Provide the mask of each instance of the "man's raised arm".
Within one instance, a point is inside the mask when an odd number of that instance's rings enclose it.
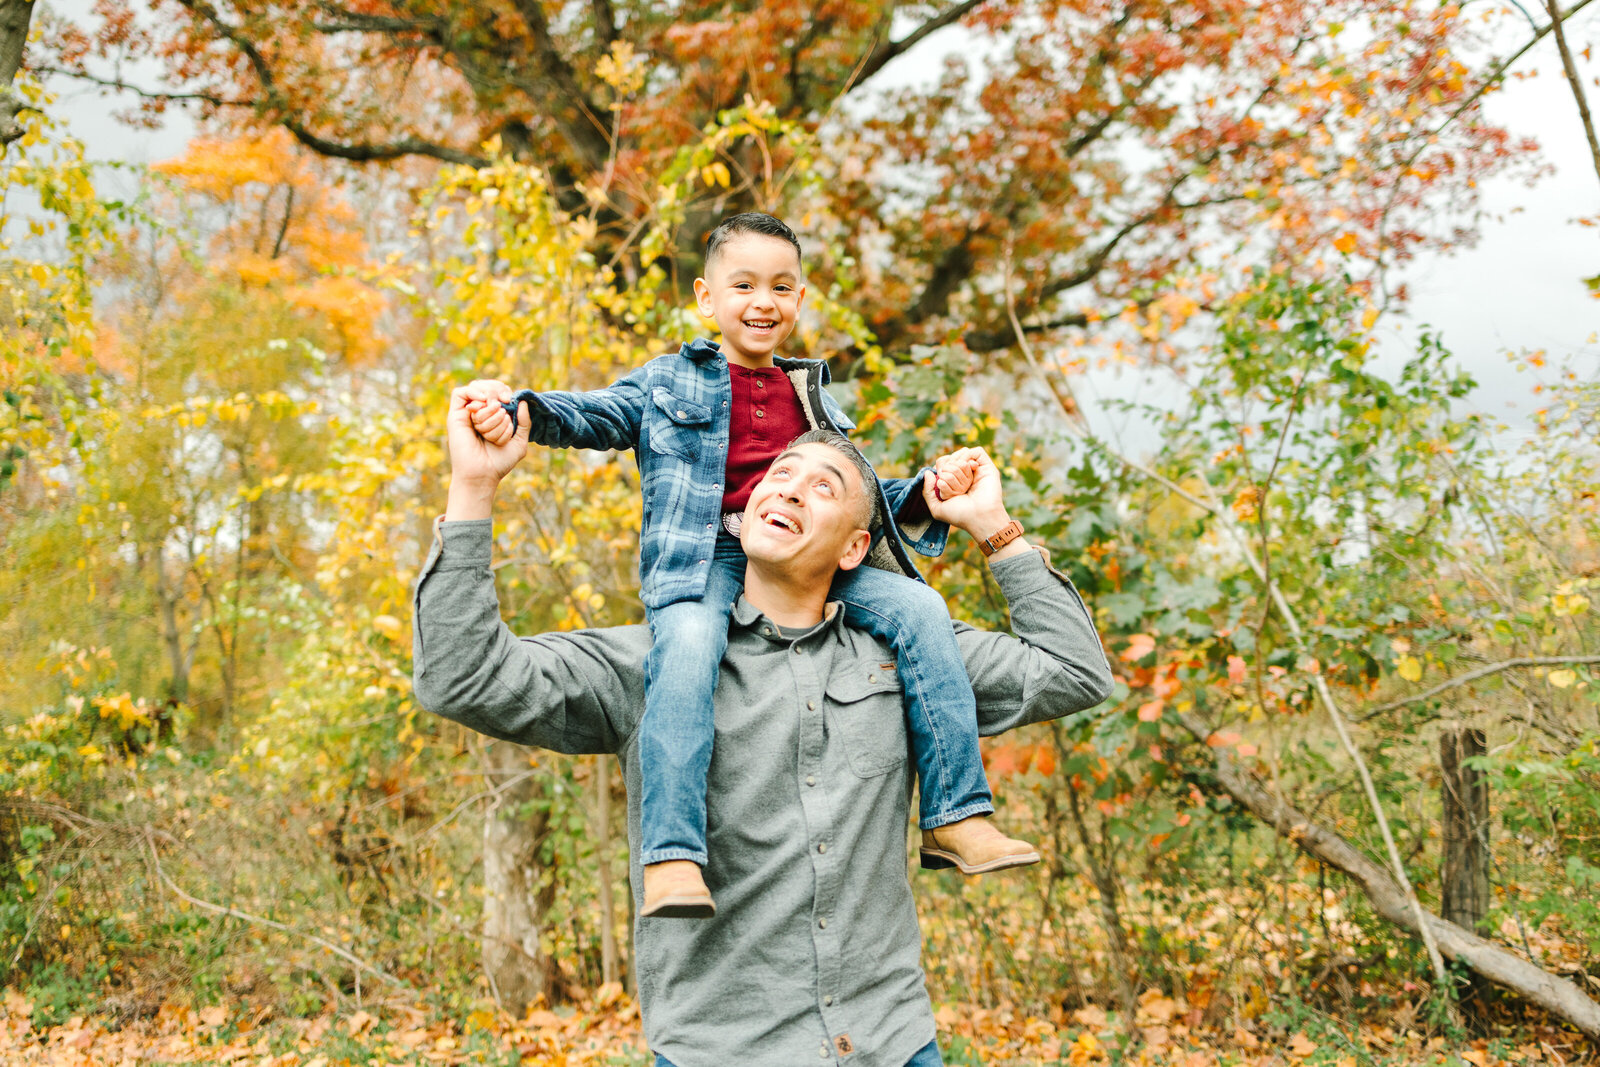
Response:
[[[446,516],[436,524],[435,541],[414,593],[414,694],[423,707],[493,737],[564,752],[615,752],[630,732],[643,695],[642,663],[649,646],[648,630],[639,626],[517,639],[503,623],[491,568],[493,503],[498,484],[526,452],[528,419],[521,419],[518,435],[504,445],[492,445],[472,429],[468,404],[480,399],[470,386],[453,391],[447,423],[452,472]]]
[[[956,623],[957,638],[977,700],[980,733],[990,736],[1028,723],[1054,719],[1098,706],[1111,694],[1115,683],[1091,615],[1069,580],[1048,565],[1043,555],[1020,536],[1010,536],[1012,521],[1004,506],[1000,472],[982,449],[970,450],[979,462],[973,486],[966,494],[940,501],[931,493],[924,494],[931,514],[994,548],[987,557],[991,570],[1007,600],[1016,637]]]

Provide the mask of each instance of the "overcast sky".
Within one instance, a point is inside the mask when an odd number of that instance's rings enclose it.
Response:
[[[1389,318],[1383,328],[1385,348],[1393,355],[1405,351],[1421,323],[1441,331],[1446,344],[1481,382],[1477,406],[1519,428],[1532,408],[1529,377],[1512,371],[1505,355],[1508,350],[1545,349],[1553,364],[1570,355],[1584,374],[1600,376],[1600,346],[1589,339],[1600,329],[1600,302],[1592,298],[1580,279],[1600,273],[1600,228],[1579,225],[1580,216],[1600,221],[1600,178],[1595,174],[1571,93],[1562,76],[1553,41],[1546,39],[1514,68],[1538,76],[1510,81],[1505,90],[1487,97],[1487,116],[1514,134],[1536,138],[1553,172],[1533,183],[1499,177],[1484,185],[1478,243],[1446,255],[1426,255],[1402,273],[1413,295],[1407,316]],[[184,113],[174,112],[161,130],[133,129],[109,117],[122,104],[93,90],[56,78],[50,85],[61,97],[54,111],[97,159],[149,163],[179,154],[194,130]],[[882,82],[906,85],[930,81],[938,75],[942,55],[961,44],[959,27],[934,35],[883,73]],[[1600,19],[1586,10],[1567,30],[1575,51],[1595,37]],[[52,10],[84,19],[91,0],[44,0]],[[1105,392],[1124,392],[1132,382],[1099,382]],[[1587,78],[1600,72],[1600,61],[1580,60]],[[1600,91],[1591,84],[1592,107],[1600,106]],[[156,80],[147,69],[126,74]]]

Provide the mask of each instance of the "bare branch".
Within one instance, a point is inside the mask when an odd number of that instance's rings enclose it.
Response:
[[[1591,152],[1591,157],[1597,176],[1600,177],[1600,145],[1590,113],[1584,89],[1569,48],[1563,26],[1563,18],[1556,0],[1545,0],[1551,17],[1550,29],[1555,38],[1565,74],[1574,97]]]
[[[1371,709],[1352,721],[1364,722],[1382,714],[1410,704],[1420,703],[1449,690],[1463,686],[1482,678],[1507,670],[1526,667],[1600,663],[1600,656],[1583,655],[1568,657],[1552,656],[1518,657],[1488,664],[1448,680],[1421,693],[1389,702]]]
[[[187,92],[173,92],[162,90],[147,89],[119,78],[107,78],[92,74],[85,70],[48,66],[31,68],[39,74],[50,74],[68,78],[109,89],[132,93],[146,100],[181,103],[198,102],[217,107],[257,107],[259,102],[248,100],[233,100],[203,91]]]
[[[171,881],[160,865],[153,838],[146,837],[150,867],[160,883],[177,897],[193,906],[212,913],[231,917],[300,937],[315,943],[361,970],[402,988],[411,989],[407,983],[318,935],[294,928],[282,923],[233,908],[219,905],[188,894]]]
[[[895,58],[909,50],[932,33],[956,22],[967,14],[981,6],[984,0],[963,0],[923,24],[899,41],[883,41],[869,53],[858,70],[849,88],[858,88]]]

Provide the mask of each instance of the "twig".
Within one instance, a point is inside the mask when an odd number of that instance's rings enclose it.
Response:
[[[1510,669],[1524,667],[1575,664],[1600,664],[1600,654],[1568,657],[1518,657],[1489,664],[1467,672],[1416,695],[1395,700],[1371,709],[1352,721],[1364,722],[1376,716],[1409,704],[1422,702],[1442,692],[1468,684],[1472,681]]]
[[[387,982],[408,990],[412,988],[409,984],[318,935],[296,929],[285,924],[234,908],[220,905],[192,896],[181,889],[168,878],[160,864],[153,837],[147,833],[145,839],[152,871],[160,883],[180,899],[203,910],[274,929],[312,941],[361,970],[366,971]]]
[[[1564,21],[1557,0],[1546,0],[1551,19],[1550,29],[1555,39],[1565,74],[1575,100],[1591,153],[1591,158],[1597,177],[1600,177],[1600,143],[1597,139],[1596,132],[1580,77],[1571,54],[1562,25]]]

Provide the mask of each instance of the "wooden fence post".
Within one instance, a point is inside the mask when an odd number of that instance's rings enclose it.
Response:
[[[1486,740],[1483,730],[1447,724],[1440,733],[1440,755],[1443,820],[1441,879],[1443,918],[1471,931],[1486,915],[1490,904],[1489,800],[1487,780],[1482,770],[1468,766],[1466,760],[1486,754]]]

